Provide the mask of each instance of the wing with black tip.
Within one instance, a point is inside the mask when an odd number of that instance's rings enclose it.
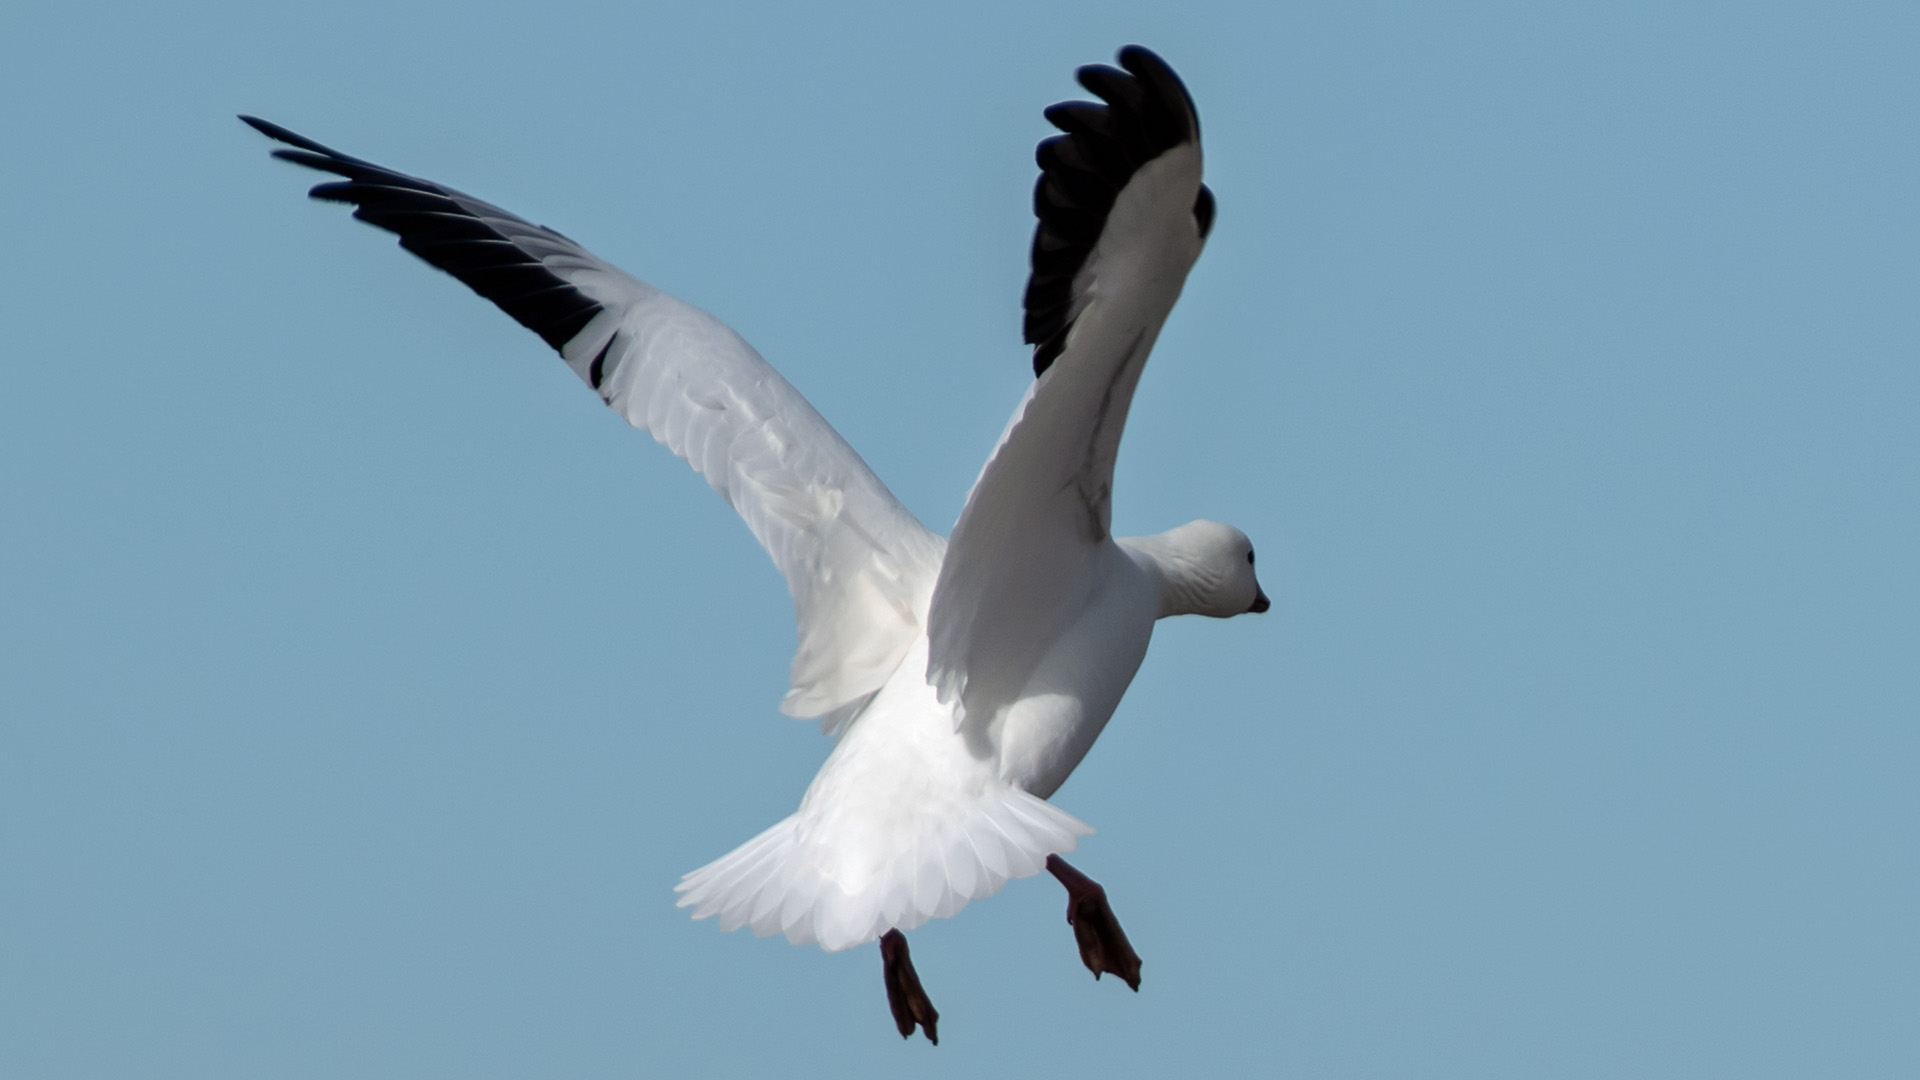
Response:
[[[352,204],[355,217],[397,235],[402,246],[470,287],[545,340],[609,406],[687,461],[736,509],[787,580],[794,600],[800,640],[782,710],[793,716],[842,720],[882,684],[917,637],[942,550],[943,540],[923,527],[811,405],[745,341],[715,317],[635,279],[560,234],[451,188],[352,158],[269,122],[242,116],[244,122],[288,146],[275,156],[343,178],[311,188],[313,198]]]
[[[1118,68],[1096,65],[1079,69],[1079,82],[1102,101],[1055,104],[1045,116],[1064,133],[1039,143],[1031,275],[1025,297],[1025,340],[1033,346],[1036,378],[979,478],[951,537],[930,614],[930,674],[945,701],[958,697],[969,716],[1018,693],[1042,648],[1066,628],[1049,623],[1047,612],[1078,612],[1093,586],[1094,549],[1110,540],[1111,488],[1115,459],[1134,390],[1154,341],[1178,297],[1212,223],[1215,202],[1203,182],[1198,118],[1185,86],[1162,59],[1141,46],[1121,49]]]

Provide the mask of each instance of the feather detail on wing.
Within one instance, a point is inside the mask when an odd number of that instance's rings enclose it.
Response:
[[[564,236],[455,190],[350,157],[263,120],[241,117],[248,125],[290,146],[274,156],[345,178],[313,187],[313,198],[354,204],[355,217],[398,235],[402,246],[467,285],[544,339],[609,406],[691,464],[735,508],[785,577],[793,596],[799,641],[782,710],[795,717],[822,717],[828,731],[844,722],[889,676],[920,632],[943,547],[941,538],[925,529],[807,401],[728,326],[705,312],[636,280]]]
[[[1034,345],[1036,379],[979,478],[950,539],[931,608],[929,674],[943,702],[959,700],[958,721],[987,716],[1017,696],[1044,649],[1097,585],[1095,549],[1110,540],[1112,473],[1129,406],[1149,352],[1203,245],[1214,203],[1203,183],[1198,119],[1179,78],[1152,52],[1132,45],[1119,53],[1120,69],[1095,65],[1079,70],[1080,83],[1106,102],[1056,104],[1045,115],[1067,134],[1041,142],[1037,157],[1043,172],[1035,190],[1036,227],[1026,305],[1025,339]]]

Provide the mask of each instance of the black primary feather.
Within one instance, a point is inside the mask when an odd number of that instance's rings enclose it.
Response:
[[[1024,341],[1035,346],[1033,362],[1036,377],[1044,373],[1063,349],[1071,327],[1072,281],[1092,252],[1118,194],[1143,165],[1171,149],[1200,139],[1196,109],[1181,80],[1160,57],[1140,46],[1126,46],[1118,55],[1119,68],[1092,64],[1077,71],[1079,83],[1106,103],[1067,101],[1045,109],[1045,118],[1065,134],[1042,140],[1035,153],[1041,172],[1032,199],[1037,222],[1031,249],[1031,273],[1024,299]],[[1203,184],[1193,210],[1196,226],[1204,239],[1214,217],[1214,198]]]
[[[400,246],[455,277],[559,350],[603,308],[483,220],[479,213],[521,220],[457,191],[348,156],[267,121],[243,115],[238,118],[269,137],[297,148],[274,150],[275,157],[346,178],[313,186],[309,193],[315,199],[353,204],[356,218],[398,235]]]

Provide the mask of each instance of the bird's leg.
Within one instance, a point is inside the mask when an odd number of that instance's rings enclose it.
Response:
[[[1139,988],[1141,961],[1134,951],[1109,905],[1103,888],[1056,855],[1048,855],[1046,867],[1067,889],[1069,896],[1067,918],[1073,929],[1083,962],[1098,980],[1104,971],[1115,974],[1137,992]]]
[[[925,993],[910,958],[908,946],[904,935],[897,929],[889,929],[880,939],[884,968],[884,978],[890,1008],[898,1030],[904,1038],[910,1038],[918,1023],[930,1042],[937,1046],[937,1031],[938,1013]]]

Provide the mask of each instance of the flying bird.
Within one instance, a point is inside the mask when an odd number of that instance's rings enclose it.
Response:
[[[698,917],[836,951],[879,940],[889,1007],[903,1037],[918,1029],[937,1044],[937,1014],[910,959],[904,932],[996,892],[1009,880],[1049,870],[1068,890],[1068,916],[1084,965],[1138,987],[1141,964],[1099,885],[1060,858],[1092,829],[1047,801],[1086,755],[1138,670],[1157,620],[1185,613],[1221,617],[1268,611],[1248,537],[1234,527],[1201,519],[1153,536],[1116,538],[1110,534],[1113,467],[1131,400],[1149,353],[1210,231],[1216,204],[1203,179],[1198,117],[1181,79],[1151,50],[1126,46],[1117,64],[1080,67],[1077,81],[1101,101],[1056,103],[1044,116],[1063,133],[1041,141],[1024,328],[1035,375],[946,538],[924,527],[819,413],[739,335],[710,314],[635,279],[563,235],[461,192],[346,155],[262,119],[240,119],[286,146],[273,155],[342,178],[312,187],[312,198],[355,205],[354,217],[398,235],[401,246],[464,283],[541,337],[606,404],[691,464],[739,514],[788,581],[799,635],[782,712],[818,721],[836,743],[793,814],[680,882],[678,903]]]

